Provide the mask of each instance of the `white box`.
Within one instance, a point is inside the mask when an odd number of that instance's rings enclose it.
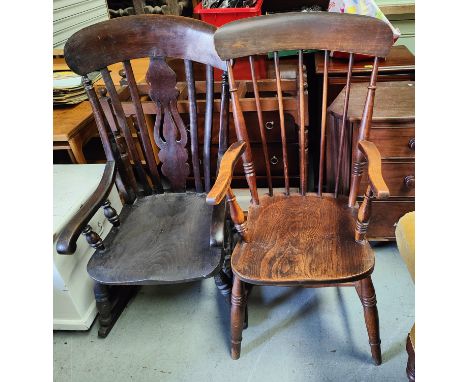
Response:
[[[86,270],[87,264],[94,251],[81,234],[77,242],[77,251],[72,255],[61,255],[56,252],[56,240],[60,231],[96,189],[101,179],[105,164],[87,164],[83,165],[54,165],[54,219],[53,226],[54,230],[53,239],[53,283],[54,287],[53,306],[54,315],[53,330],[88,330],[97,314],[93,290],[93,282]],[[91,227],[104,239],[112,227],[105,217],[101,208],[90,221]],[[119,214],[122,206],[115,184],[108,199]]]

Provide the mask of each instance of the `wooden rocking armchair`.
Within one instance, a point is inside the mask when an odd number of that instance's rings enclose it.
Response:
[[[245,284],[316,287],[339,286],[355,286],[363,306],[372,355],[376,364],[381,364],[381,356],[377,302],[371,277],[374,267],[374,254],[366,238],[372,198],[389,198],[389,191],[382,177],[380,155],[375,145],[367,140],[372,116],[378,69],[379,58],[387,55],[393,42],[391,29],[383,22],[369,17],[321,12],[307,13],[288,13],[264,16],[236,21],[219,28],[215,34],[215,46],[219,55],[227,64],[236,132],[239,142],[231,146],[224,155],[216,182],[207,197],[208,203],[215,205],[227,199],[233,221],[243,240],[234,249],[231,261],[234,278],[231,305],[231,357],[236,360],[240,356],[242,333],[247,296]],[[375,57],[355,153],[350,197],[339,196],[337,190],[330,194],[323,193],[327,89],[329,55],[331,50],[350,53],[343,121],[346,121],[354,54],[367,54]],[[255,166],[252,160],[248,131],[238,97],[231,61],[248,55],[252,65],[255,55],[274,51],[278,106],[280,114],[285,188],[283,193],[274,193],[269,179],[269,194],[259,196],[256,183]],[[303,66],[303,53],[305,49],[324,50],[325,64],[320,151],[320,167],[317,193],[307,193],[307,152],[308,148],[305,121]],[[299,130],[300,178],[299,192],[293,192],[290,186],[279,62],[278,54],[279,50],[299,50],[300,122]],[[246,222],[230,186],[233,167],[241,156],[251,195],[251,201]],[[357,203],[359,184],[366,160],[370,183],[359,207]],[[344,122],[341,131],[339,158],[343,152]],[[262,144],[268,159],[268,144],[262,131]],[[254,65],[251,66],[254,88],[256,83]],[[265,162],[269,178],[269,163]],[[256,89],[255,95],[258,102],[259,95]]]
[[[59,235],[56,250],[63,255],[75,252],[77,239],[82,232],[91,246],[96,249],[88,264],[88,273],[95,281],[95,291],[100,323],[99,336],[105,337],[113,326],[121,310],[113,309],[109,296],[109,286],[163,284],[188,282],[218,275],[224,261],[225,229],[225,205],[209,206],[204,202],[216,169],[210,166],[210,148],[214,105],[213,68],[226,69],[226,65],[215,53],[213,37],[216,28],[197,20],[174,16],[139,15],[105,21],[83,29],[72,36],[65,45],[65,59],[71,69],[81,75],[90,101],[108,162],[98,188]],[[165,61],[169,58],[184,59],[189,102],[190,128],[186,128],[179,113],[177,101],[176,75]],[[221,90],[221,102],[216,103],[220,116],[218,160],[227,147],[228,84],[225,80]],[[114,227],[104,240],[88,225],[91,218],[102,205],[105,215]],[[197,101],[192,60],[206,65],[206,99]],[[151,58],[144,85],[136,83],[130,60],[145,57]],[[118,93],[111,79],[108,66],[123,61],[127,85]],[[119,217],[106,199],[115,182],[125,204]],[[99,99],[88,77],[93,71],[100,71],[106,86]],[[204,128],[197,125],[197,107],[205,109]],[[199,129],[204,138],[203,156],[199,158]],[[130,101],[121,101],[123,93],[129,93]],[[190,154],[185,146],[190,143]]]

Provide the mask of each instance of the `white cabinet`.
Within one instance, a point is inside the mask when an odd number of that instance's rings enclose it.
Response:
[[[87,26],[109,19],[109,15],[106,0],[53,0],[53,48],[62,49],[70,36],[79,30]]]
[[[60,231],[87,199],[93,193],[101,179],[105,165],[101,164],[88,164],[84,165],[54,165],[54,208],[53,213],[54,217],[53,226],[54,230],[53,245],[53,330],[88,330],[97,314],[93,290],[93,282],[87,273],[86,266],[94,250],[88,244],[82,234],[78,240],[76,252],[72,255],[59,255],[55,248],[57,237]],[[92,219],[90,223],[93,229],[103,238],[108,234],[112,226],[105,217],[101,208]],[[119,214],[122,206],[117,190],[114,186],[108,199]]]

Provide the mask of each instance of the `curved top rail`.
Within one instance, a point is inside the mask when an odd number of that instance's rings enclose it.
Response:
[[[80,75],[84,75],[103,68],[115,63],[138,58],[159,56],[186,59],[198,62],[225,70],[227,65],[220,59],[215,51],[213,38],[216,28],[204,22],[186,17],[164,15],[137,15],[123,17],[109,20],[92,25],[77,32],[69,38],[64,48],[65,59],[70,69]]]
[[[216,50],[220,57],[224,60],[282,50],[314,49],[323,50],[328,50],[385,57],[393,44],[393,34],[391,29],[385,22],[371,17],[347,14],[323,12],[291,12],[278,14],[254,17],[231,22],[217,29],[214,36]]]

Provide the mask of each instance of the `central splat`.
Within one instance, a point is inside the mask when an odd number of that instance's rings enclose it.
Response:
[[[161,171],[169,181],[173,191],[183,191],[186,187],[186,180],[189,174],[188,153],[186,148],[187,138],[186,128],[177,110],[177,100],[179,93],[176,87],[176,74],[167,64],[164,57],[152,57],[150,63],[146,77],[147,82],[150,88],[149,95],[152,100],[156,105],[157,110],[154,131],[155,142],[160,149],[159,158],[162,163]]]

